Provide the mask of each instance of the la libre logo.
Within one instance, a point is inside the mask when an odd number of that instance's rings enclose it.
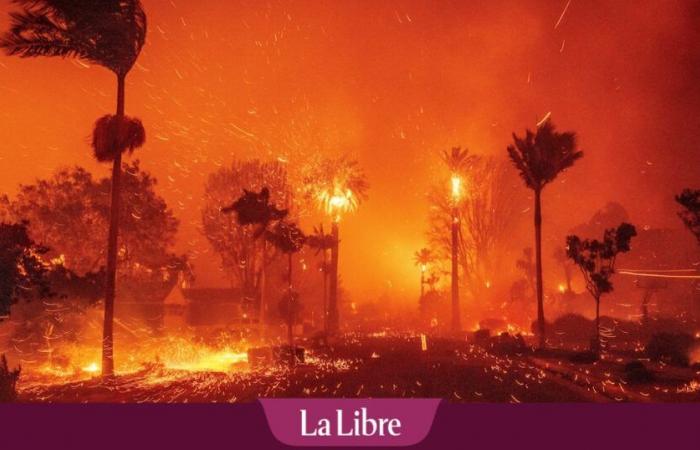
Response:
[[[402,425],[400,419],[396,418],[377,417],[379,418],[370,417],[366,408],[362,407],[348,415],[341,409],[336,409],[334,417],[324,417],[310,423],[306,409],[300,409],[300,422],[301,436],[306,437],[312,437],[316,436],[323,437],[333,436],[348,437],[370,437],[374,436],[389,437],[396,437],[401,436],[402,430]]]

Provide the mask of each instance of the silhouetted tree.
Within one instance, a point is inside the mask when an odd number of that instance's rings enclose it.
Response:
[[[47,253],[48,249],[35,243],[30,237],[27,230],[27,222],[22,223],[0,223],[0,320],[10,314],[10,306],[21,299],[45,298],[51,295],[47,272],[47,265],[42,261],[41,256]]]
[[[685,189],[680,194],[675,197],[676,200],[684,209],[678,213],[679,216],[687,227],[696,238],[700,245],[700,190]]]
[[[270,190],[266,187],[262,187],[259,192],[249,191],[243,188],[243,194],[229,206],[221,209],[223,214],[235,213],[238,225],[243,228],[250,226],[255,227],[250,237],[253,241],[266,234],[272,221],[280,221],[288,215],[288,210],[279,209],[270,202]],[[266,319],[265,282],[265,271],[268,261],[266,244],[267,239],[262,239],[263,243],[261,251],[260,274],[260,281],[259,285],[260,293],[259,322],[263,333]],[[246,259],[239,262],[245,265],[249,264],[247,247],[244,246]],[[255,272],[254,259],[250,259],[252,267],[249,272]],[[244,289],[248,289],[249,285],[244,284]],[[245,282],[250,278],[244,277]],[[250,242],[243,242],[247,246]],[[243,272],[249,273],[248,269]]]
[[[280,251],[288,256],[288,273],[287,275],[288,287],[279,303],[279,308],[281,315],[287,324],[290,355],[290,366],[294,366],[296,358],[296,351],[294,343],[293,326],[297,321],[302,308],[300,302],[298,293],[293,289],[293,254],[299,251],[303,248],[306,238],[303,232],[293,223],[282,220],[276,223],[271,229],[265,232],[265,239]]]
[[[570,167],[583,156],[583,152],[578,150],[574,132],[557,132],[554,126],[549,120],[538,127],[535,133],[527,129],[524,139],[519,137],[513,133],[514,145],[508,146],[507,150],[510,158],[528,188],[534,190],[534,210],[535,246],[536,277],[539,345],[542,349],[546,343],[543,295],[542,264],[542,241],[541,234],[542,228],[541,195],[544,187],[555,179],[559,173]]]
[[[57,261],[67,270],[78,276],[93,274],[106,266],[106,248],[102,245],[107,238],[109,229],[111,180],[107,178],[95,179],[91,173],[80,167],[58,170],[51,177],[20,186],[14,198],[0,197],[0,215],[12,221],[28,220],[28,232],[32,239],[48,247],[46,258]],[[139,161],[122,164],[121,197],[124,201],[124,207],[120,209],[120,233],[117,272],[120,287],[119,298],[129,294],[144,300],[166,295],[177,278],[177,272],[185,268],[187,259],[172,252],[179,223],[163,198],[156,193],[157,180],[141,168]]]
[[[574,234],[567,237],[567,254],[581,270],[588,290],[596,302],[596,333],[593,350],[597,352],[600,348],[600,300],[602,295],[613,290],[611,278],[615,271],[615,264],[618,254],[628,252],[630,248],[630,241],[637,233],[635,227],[628,223],[622,223],[616,228],[607,229],[604,233],[603,240],[591,239],[583,240]]]
[[[324,325],[324,331],[328,333],[328,296],[327,287],[330,270],[330,264],[327,253],[337,244],[333,235],[324,232],[323,223],[314,228],[314,233],[306,237],[306,244],[310,247],[316,250],[316,254],[321,253],[322,259],[319,265],[319,270],[322,274],[323,280],[322,288]]]
[[[264,188],[268,191],[267,200],[268,204],[281,205],[288,202],[290,187],[287,181],[287,173],[284,166],[278,162],[262,162],[258,160],[234,161],[229,167],[223,167],[209,175],[205,185],[204,202],[202,209],[202,232],[215,251],[221,257],[221,267],[229,275],[232,284],[241,287],[246,294],[255,293],[264,294],[265,273],[264,269],[275,260],[277,251],[273,248],[267,248],[265,239],[256,239],[262,232],[261,224],[267,219],[260,217],[261,223],[253,223],[259,218],[242,216],[243,222],[239,222],[237,217],[225,213],[234,212],[231,204],[233,200],[238,200],[247,190],[256,194]],[[244,214],[255,214],[256,205],[252,204],[253,211]],[[258,200],[255,196],[254,202]]]
[[[24,57],[50,56],[75,57],[105,67],[117,76],[117,97],[116,114],[102,117],[95,124],[92,143],[96,160],[103,162],[112,162],[112,180],[111,213],[108,241],[102,368],[103,377],[112,377],[114,372],[113,349],[113,320],[117,264],[121,167],[121,154],[127,150],[131,151],[144,144],[145,134],[143,127],[138,119],[126,117],[124,113],[125,81],[127,75],[135,63],[145,42],[147,28],[146,15],[139,0],[104,0],[91,2],[58,0],[20,0],[21,10],[11,15],[11,29],[0,40],[0,44],[9,54]]]
[[[452,237],[451,230],[454,224],[453,216],[457,216],[459,228],[457,235],[457,252],[459,268],[460,287],[464,289],[477,301],[482,303],[490,282],[497,282],[502,266],[506,240],[512,231],[512,226],[520,218],[516,212],[523,192],[511,178],[505,160],[500,161],[495,158],[473,155],[467,162],[457,166],[461,172],[456,172],[462,181],[460,188],[462,192],[456,206],[448,188],[449,184],[445,178],[429,191],[428,198],[430,206],[427,236],[436,257],[443,265],[450,262],[452,251]]]

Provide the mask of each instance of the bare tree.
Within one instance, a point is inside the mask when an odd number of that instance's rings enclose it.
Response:
[[[458,206],[458,214],[462,225],[458,238],[458,246],[459,264],[462,274],[466,279],[466,286],[475,298],[482,294],[486,284],[493,280],[500,265],[503,245],[516,216],[515,211],[517,194],[516,189],[510,181],[506,164],[491,157],[475,156],[468,169],[464,168],[460,175],[464,180],[464,195]],[[451,252],[451,236],[444,231],[451,226],[454,213],[449,193],[444,186],[436,186],[430,192],[428,197],[430,205],[428,238],[435,251],[436,258],[445,261],[449,260]]]

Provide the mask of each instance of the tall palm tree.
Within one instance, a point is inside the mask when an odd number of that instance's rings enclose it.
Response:
[[[338,332],[340,325],[338,302],[338,284],[339,240],[339,224],[343,214],[355,211],[361,202],[366,199],[369,186],[366,176],[356,160],[349,159],[346,155],[336,158],[326,158],[315,164],[310,164],[304,179],[306,187],[306,194],[314,200],[322,211],[328,215],[331,220],[331,235],[335,244],[331,249],[330,265],[328,334],[334,334]]]
[[[461,322],[459,300],[459,257],[458,252],[459,246],[460,224],[459,205],[464,178],[469,168],[474,164],[477,159],[474,155],[470,155],[468,150],[455,147],[449,152],[445,151],[443,154],[443,160],[451,174],[451,201],[452,209],[451,232],[451,288],[452,322],[451,327],[453,332],[459,332],[461,329]]]
[[[265,238],[276,248],[283,253],[288,254],[288,289],[284,296],[280,302],[280,310],[287,323],[289,351],[289,363],[291,368],[295,365],[296,357],[296,351],[294,343],[293,327],[297,320],[301,310],[301,306],[298,293],[293,288],[293,254],[301,250],[306,241],[306,237],[300,228],[294,223],[283,220],[280,220],[276,225],[266,232]]]
[[[108,115],[97,121],[94,131],[93,143],[96,159],[112,163],[111,203],[107,258],[107,272],[103,337],[102,373],[104,377],[111,377],[114,373],[113,342],[113,317],[116,281],[121,165],[121,153],[127,150],[131,151],[144,144],[145,134],[140,121],[125,117],[125,79],[136,61],[145,42],[147,27],[146,15],[139,0],[111,0],[89,1],[67,0],[14,0],[21,7],[20,11],[11,13],[11,29],[0,38],[0,45],[8,54],[23,57],[53,56],[75,57],[106,68],[113,72],[117,79],[117,95],[116,116]]]
[[[524,139],[513,134],[514,144],[507,147],[509,157],[519,172],[527,188],[532,189],[534,193],[535,260],[536,270],[536,287],[538,314],[538,321],[539,347],[544,349],[546,340],[545,333],[545,322],[543,301],[542,259],[541,230],[542,226],[541,203],[541,196],[543,188],[555,179],[559,173],[572,166],[584,153],[577,148],[576,134],[572,132],[557,132],[554,125],[550,121],[546,121],[534,132],[527,130]]]
[[[327,288],[330,265],[327,255],[328,251],[333,249],[337,243],[333,235],[324,232],[323,224],[320,224],[319,227],[314,227],[314,231],[312,235],[307,236],[306,243],[309,247],[316,249],[316,254],[322,253],[322,261],[319,265],[319,269],[322,273],[323,277],[323,305],[324,331],[328,333],[328,297]]]
[[[427,269],[427,266],[433,262],[435,258],[431,250],[427,248],[423,248],[414,253],[414,260],[415,264],[419,267],[421,275],[420,284],[421,292],[420,297],[422,301],[425,294],[425,289],[424,289],[426,281],[425,277],[425,273]]]

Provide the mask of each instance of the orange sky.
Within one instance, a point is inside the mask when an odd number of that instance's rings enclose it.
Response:
[[[572,1],[559,21],[568,1],[291,1],[143,0],[150,21],[147,45],[127,81],[127,114],[143,118],[149,141],[136,155],[160,181],[159,190],[182,221],[178,248],[193,255],[201,284],[214,284],[217,260],[198,231],[203,182],[208,173],[238,157],[287,157],[291,164],[314,151],[354,154],[366,170],[371,184],[370,200],[342,225],[341,268],[345,282],[354,292],[417,289],[411,254],[423,245],[427,204],[424,193],[439,175],[438,152],[459,144],[479,153],[504,155],[512,130],[521,133],[549,111],[558,127],[577,131],[586,157],[545,192],[546,243],[561,242],[568,228],[584,221],[608,200],[621,201],[639,226],[679,226],[671,196],[685,186],[700,187],[700,115],[700,38],[698,1]],[[88,140],[93,120],[114,109],[115,81],[107,70],[67,59],[23,59],[0,56],[0,191],[13,193],[18,183],[44,177],[62,165],[78,164],[105,175],[109,169],[92,161]],[[0,28],[6,29],[9,0],[0,0]],[[527,233],[520,247],[532,245]]]

